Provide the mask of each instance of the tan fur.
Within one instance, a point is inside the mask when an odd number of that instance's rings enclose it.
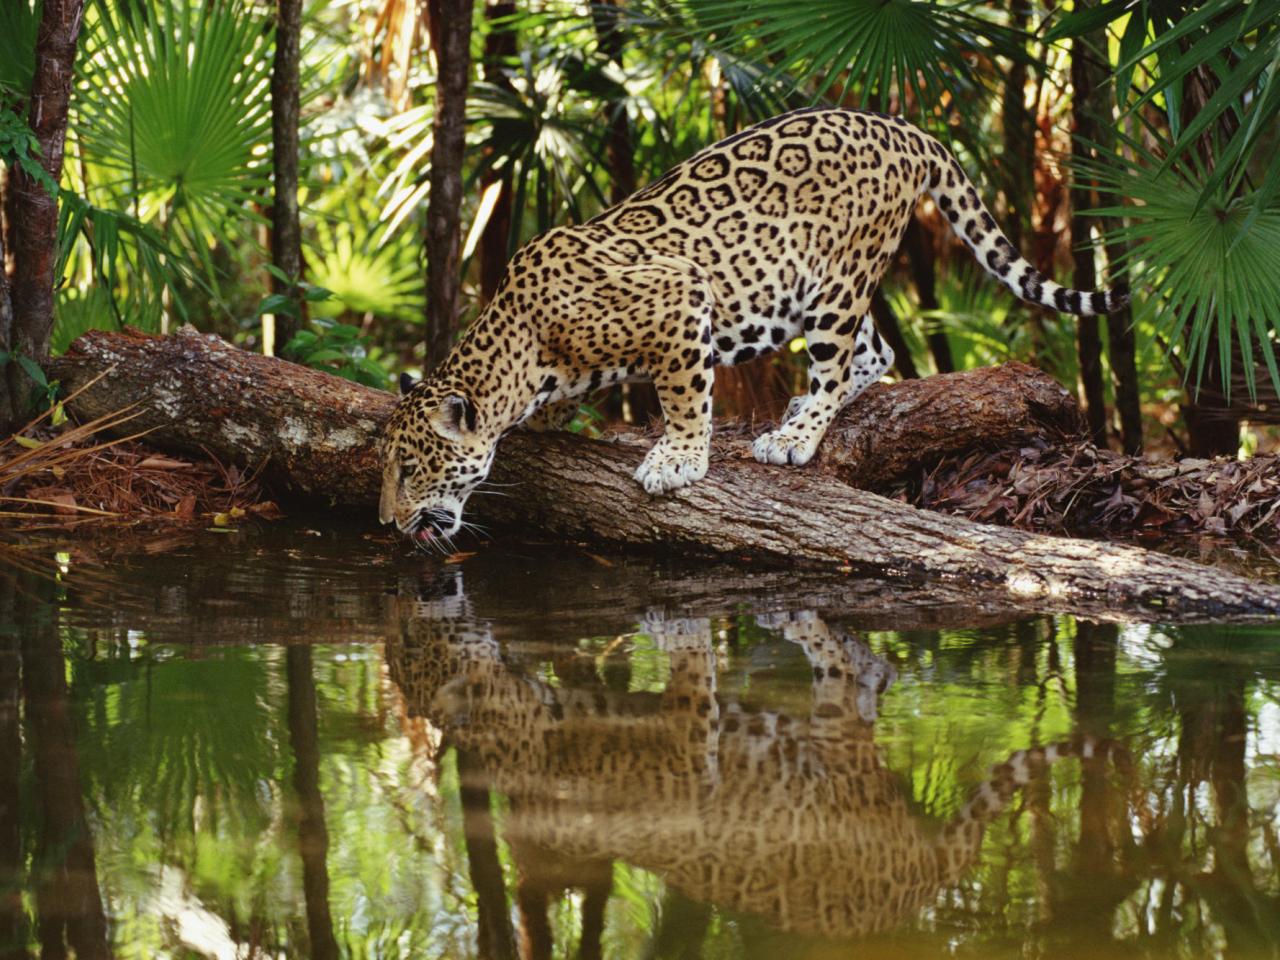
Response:
[[[793,401],[781,426],[758,437],[752,451],[762,462],[800,465],[810,461],[835,414],[887,371],[894,357],[866,314],[873,294],[919,200],[928,193],[987,270],[1027,300],[1074,313],[1105,313],[1124,301],[1123,293],[1085,293],[1064,289],[1034,270],[1001,234],[957,162],[939,142],[898,118],[848,110],[816,109],[787,113],[711,146],[585,225],[552,229],[517,252],[494,298],[436,374],[409,392],[386,430],[382,519],[407,532],[456,532],[466,498],[487,472],[501,433],[538,415],[544,427],[560,421],[574,399],[603,386],[631,379],[652,379],[662,404],[666,430],[636,472],[636,480],[656,495],[702,479],[707,467],[714,366],[742,362],[804,336],[810,365],[810,390]]]
[[[456,606],[434,602],[402,605],[399,630],[385,647],[390,676],[402,692],[410,725],[426,720],[434,729],[426,739],[433,755],[450,742],[482,762],[488,782],[507,798],[503,837],[518,854],[524,874],[543,864],[598,864],[618,860],[652,871],[693,899],[751,913],[784,930],[845,936],[892,930],[956,882],[978,859],[984,828],[1039,769],[1067,755],[1123,755],[1113,744],[1088,740],[1018,752],[997,767],[950,822],[936,822],[915,809],[900,777],[885,766],[873,732],[881,695],[896,679],[894,668],[855,637],[843,635],[809,612],[758,618],[760,624],[801,647],[814,670],[807,711],[760,710],[717,688],[717,657],[709,621],[651,618],[639,627],[663,653],[671,671],[661,693],[623,692],[562,678],[553,687],[540,672],[507,663],[487,626]]]

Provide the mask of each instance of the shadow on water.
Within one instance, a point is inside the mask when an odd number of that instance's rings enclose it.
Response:
[[[533,550],[493,551],[444,567],[376,538],[281,531],[164,544],[164,550],[27,549],[0,577],[0,958],[72,956],[622,958],[982,955],[1280,957],[1280,636],[1273,628],[1117,626],[1058,618],[1017,619],[1006,610],[907,585]]]

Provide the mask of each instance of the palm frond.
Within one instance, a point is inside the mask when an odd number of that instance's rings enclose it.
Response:
[[[0,6],[0,109],[9,101],[20,101],[26,97],[30,89],[34,67],[34,56],[36,37],[42,6],[41,0],[6,0]]]
[[[1280,393],[1280,376],[1275,353],[1280,311],[1280,204],[1251,190],[1231,194],[1221,185],[1204,199],[1207,172],[1193,164],[1165,168],[1143,148],[1131,142],[1129,155],[1116,157],[1107,162],[1081,165],[1107,194],[1131,199],[1133,206],[1113,206],[1095,211],[1099,216],[1128,217],[1129,222],[1111,233],[1130,250],[1121,266],[1133,286],[1149,293],[1136,317],[1150,322],[1172,350],[1186,350],[1186,376],[1200,383],[1211,346],[1216,343],[1222,384],[1231,384],[1233,364],[1240,361],[1250,401],[1257,398],[1256,370],[1260,361]]]
[[[87,26],[82,55],[77,60],[77,95],[73,104],[73,122],[90,161],[115,173],[117,187],[133,195],[137,220],[157,223],[203,261],[211,278],[210,239],[230,245],[232,236],[252,242],[251,229],[263,219],[252,209],[269,188],[270,109],[268,96],[271,34],[270,25],[239,0],[209,0],[198,6],[170,0],[143,0],[119,11],[118,19],[103,15]]]
[[[989,18],[980,6],[972,2],[938,3],[913,0],[819,0],[799,5],[787,0],[681,0],[700,33],[733,37],[757,61],[769,64],[767,78],[788,84],[791,90],[803,92],[812,103],[830,98],[839,103],[885,109],[896,96],[899,112],[912,115],[924,125],[935,125],[940,110],[970,101],[983,82],[969,63],[973,53],[1026,59],[1021,34]]]

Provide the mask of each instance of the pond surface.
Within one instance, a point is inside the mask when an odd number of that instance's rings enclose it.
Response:
[[[165,957],[611,957],[620,958],[1280,956],[1280,631],[1274,628],[1111,626],[1060,618],[1024,618],[901,585],[640,560],[534,547],[493,548],[446,565],[368,532],[281,526],[118,547],[0,547],[0,957]]]

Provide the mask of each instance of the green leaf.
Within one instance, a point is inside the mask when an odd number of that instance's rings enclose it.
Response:
[[[28,377],[43,389],[48,387],[48,381],[45,373],[33,359],[24,355],[17,355],[16,360],[19,365],[26,373]]]
[[[1072,12],[1060,17],[1051,29],[1046,32],[1044,38],[1046,42],[1052,43],[1062,39],[1083,37],[1109,24],[1127,13],[1134,13],[1132,0],[1110,0],[1099,5],[1081,8],[1079,6]]]
[[[306,356],[306,362],[311,365],[346,360],[346,356],[341,350],[330,348],[324,348],[311,353]]]
[[[298,318],[300,313],[297,303],[290,297],[284,294],[270,294],[262,300],[255,314],[255,318],[267,314],[284,314],[291,317]]]

